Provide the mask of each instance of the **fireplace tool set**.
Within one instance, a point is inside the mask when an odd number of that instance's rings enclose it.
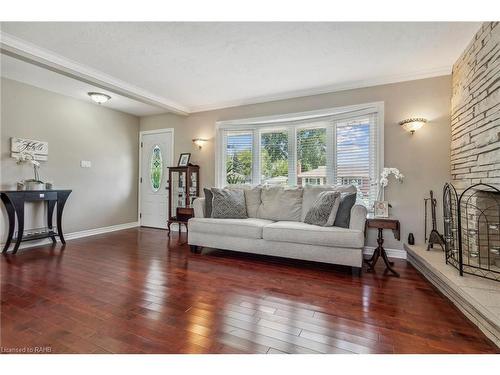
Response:
[[[445,243],[443,236],[439,233],[437,229],[436,218],[436,212],[437,200],[434,198],[432,189],[430,192],[430,198],[424,198],[424,231],[425,241],[428,245],[426,250],[429,251],[436,244],[441,246],[442,250],[445,251],[444,247]],[[429,234],[429,237],[427,237],[427,232],[428,202],[430,202],[431,214],[431,218],[432,228]]]

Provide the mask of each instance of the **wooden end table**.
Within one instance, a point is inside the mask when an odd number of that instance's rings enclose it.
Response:
[[[383,238],[383,229],[392,229],[395,239],[400,240],[400,224],[399,220],[391,218],[381,218],[369,217],[366,222],[366,228],[374,228],[378,229],[378,236],[377,240],[378,246],[374,251],[373,255],[369,260],[365,260],[369,267],[368,270],[371,271],[373,270],[380,256],[383,260],[386,266],[386,270],[398,277],[400,276],[398,272],[393,269],[394,262],[388,260],[387,254],[383,246],[384,239]]]

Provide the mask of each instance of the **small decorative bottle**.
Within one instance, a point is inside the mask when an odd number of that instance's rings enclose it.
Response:
[[[409,233],[408,238],[408,244],[410,245],[414,245],[415,243],[415,239],[413,233]]]

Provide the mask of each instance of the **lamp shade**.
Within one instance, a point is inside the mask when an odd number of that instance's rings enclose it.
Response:
[[[423,118],[410,118],[399,122],[399,125],[403,127],[403,129],[404,129],[412,134],[417,130],[424,126],[427,121],[427,119]]]
[[[103,93],[93,92],[88,92],[88,94],[93,101],[99,104],[102,104],[106,102],[111,99],[111,96],[108,95]]]

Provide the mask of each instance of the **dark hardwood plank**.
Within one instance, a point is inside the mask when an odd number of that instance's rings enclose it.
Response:
[[[55,353],[294,353],[499,353],[498,349],[445,298],[408,263],[396,259],[396,268],[401,275],[399,279],[384,276],[381,264],[373,273],[365,273],[359,278],[351,275],[349,268],[240,253],[211,250],[200,254],[191,254],[183,236],[181,240],[176,233],[169,240],[165,231],[143,228],[138,228],[70,241],[63,252],[58,244],[26,249],[0,259],[1,287],[1,320],[0,340],[3,348],[48,347]]]

